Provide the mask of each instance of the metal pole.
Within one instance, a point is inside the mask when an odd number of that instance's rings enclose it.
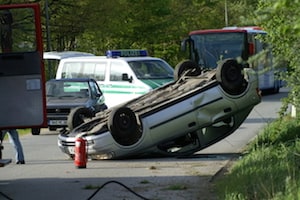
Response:
[[[224,8],[225,14],[225,26],[228,26],[228,13],[227,4],[227,0],[225,0],[225,10]]]
[[[47,40],[46,47],[46,51],[51,51],[51,42],[50,35],[49,18],[49,11],[48,0],[45,0],[45,7],[46,23],[46,36]],[[52,76],[52,68],[50,60],[49,59],[47,63],[48,67],[48,74],[47,79],[50,79]]]
[[[50,39],[50,35],[49,20],[49,11],[48,4],[48,0],[46,0],[45,3],[45,7],[46,23],[46,29],[47,45],[47,51],[50,51],[51,49]]]

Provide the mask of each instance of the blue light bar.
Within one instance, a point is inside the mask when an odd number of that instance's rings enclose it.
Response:
[[[148,54],[147,55],[147,50],[109,50],[106,52],[106,56],[111,58],[116,57],[138,57],[147,56]]]

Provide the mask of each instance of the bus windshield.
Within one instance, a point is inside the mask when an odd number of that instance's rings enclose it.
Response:
[[[192,38],[194,48],[191,51],[192,59],[198,63],[201,68],[216,68],[218,61],[228,58],[236,58],[240,57],[246,60],[247,50],[246,46],[247,42],[246,32],[226,32],[224,33],[206,33],[194,35],[191,35],[191,40]]]

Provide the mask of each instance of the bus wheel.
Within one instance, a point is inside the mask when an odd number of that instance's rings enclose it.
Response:
[[[234,59],[227,59],[223,61],[218,65],[216,73],[216,77],[217,81],[221,84],[222,88],[228,93],[232,95],[236,95],[240,94],[246,90],[247,84],[242,73],[242,65],[238,64],[238,62]]]
[[[69,115],[68,116],[67,121],[67,125],[69,129],[69,130],[73,130],[76,127],[84,123],[84,119],[86,118],[90,118],[94,117],[94,113],[89,109],[84,107],[79,107],[72,109]]]
[[[174,71],[174,80],[177,81],[184,73],[185,72],[189,70],[189,72],[185,75],[190,76],[197,76],[201,74],[201,68],[197,66],[198,65],[194,62],[190,60],[184,60],[177,64]]]
[[[280,82],[279,81],[275,81],[274,86],[272,93],[275,94],[279,93],[280,87]]]
[[[108,118],[108,126],[110,133],[111,131],[112,136],[116,141],[118,143],[121,145],[127,146],[135,144],[141,137],[142,133],[139,129],[135,113],[129,108],[127,107],[117,107],[119,108],[114,108],[111,112]]]

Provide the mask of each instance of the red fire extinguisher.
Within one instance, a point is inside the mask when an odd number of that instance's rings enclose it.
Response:
[[[77,137],[75,141],[75,156],[74,163],[77,168],[86,168],[87,159],[86,146],[86,139],[82,137]]]

